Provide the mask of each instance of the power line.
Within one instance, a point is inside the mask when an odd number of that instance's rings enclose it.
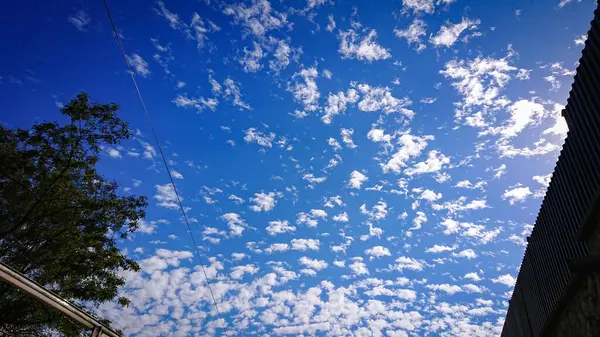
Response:
[[[183,215],[184,220],[193,243],[196,254],[206,280],[219,320],[222,318],[218,306],[213,290],[200,254],[194,237],[184,208],[166,159],[149,114],[144,101],[133,72],[129,61],[127,57],[116,27],[112,18],[111,13],[106,0],[103,0],[106,11],[115,36],[126,64],[144,111],[154,139],[169,177],[173,189],[180,209]]]

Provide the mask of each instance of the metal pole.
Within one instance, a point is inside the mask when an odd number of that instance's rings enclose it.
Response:
[[[49,306],[58,310],[63,314],[74,320],[85,328],[94,329],[93,336],[98,337],[106,336],[113,337],[121,337],[115,331],[107,327],[89,314],[70,303],[31,279],[23,275],[11,267],[0,261],[0,278],[12,285],[24,291],[29,295]]]

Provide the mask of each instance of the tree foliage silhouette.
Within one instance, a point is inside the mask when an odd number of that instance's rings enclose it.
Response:
[[[117,104],[90,103],[87,93],[82,93],[60,110],[70,121],[62,126],[56,122],[37,123],[29,130],[0,127],[0,259],[71,302],[93,305],[117,299],[119,287],[125,284],[121,271],[138,271],[140,267],[117,247],[117,240],[126,239],[137,229],[139,219],[145,217],[146,197],[117,195],[118,183],[106,180],[95,170],[103,147],[116,145],[132,137],[128,125],[117,116]],[[0,281],[0,335],[41,336],[53,330],[69,336],[79,336],[83,331],[54,310],[35,301],[22,292]],[[120,305],[128,305],[128,298],[118,298]]]

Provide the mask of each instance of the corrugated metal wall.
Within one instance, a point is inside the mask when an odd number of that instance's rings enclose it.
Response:
[[[576,257],[588,256],[587,245],[576,238],[582,222],[600,186],[600,12],[597,8],[577,72],[567,104],[563,114],[569,127],[569,133],[559,157],[555,170],[532,231],[510,303],[501,337],[524,336],[540,336],[565,293],[573,275],[568,266],[568,261]]]

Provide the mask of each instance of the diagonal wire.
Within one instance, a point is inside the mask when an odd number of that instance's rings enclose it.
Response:
[[[115,36],[128,69],[130,75],[145,113],[148,124],[152,132],[153,137],[158,148],[165,168],[169,176],[170,182],[174,191],[180,209],[195,249],[196,254],[206,280],[217,314],[218,318],[222,318],[218,306],[210,281],[207,275],[205,267],[200,254],[187,217],[185,209],[182,203],[173,178],[154,127],[147,109],[130,64],[113,20],[106,0],[103,0],[106,11]]]

